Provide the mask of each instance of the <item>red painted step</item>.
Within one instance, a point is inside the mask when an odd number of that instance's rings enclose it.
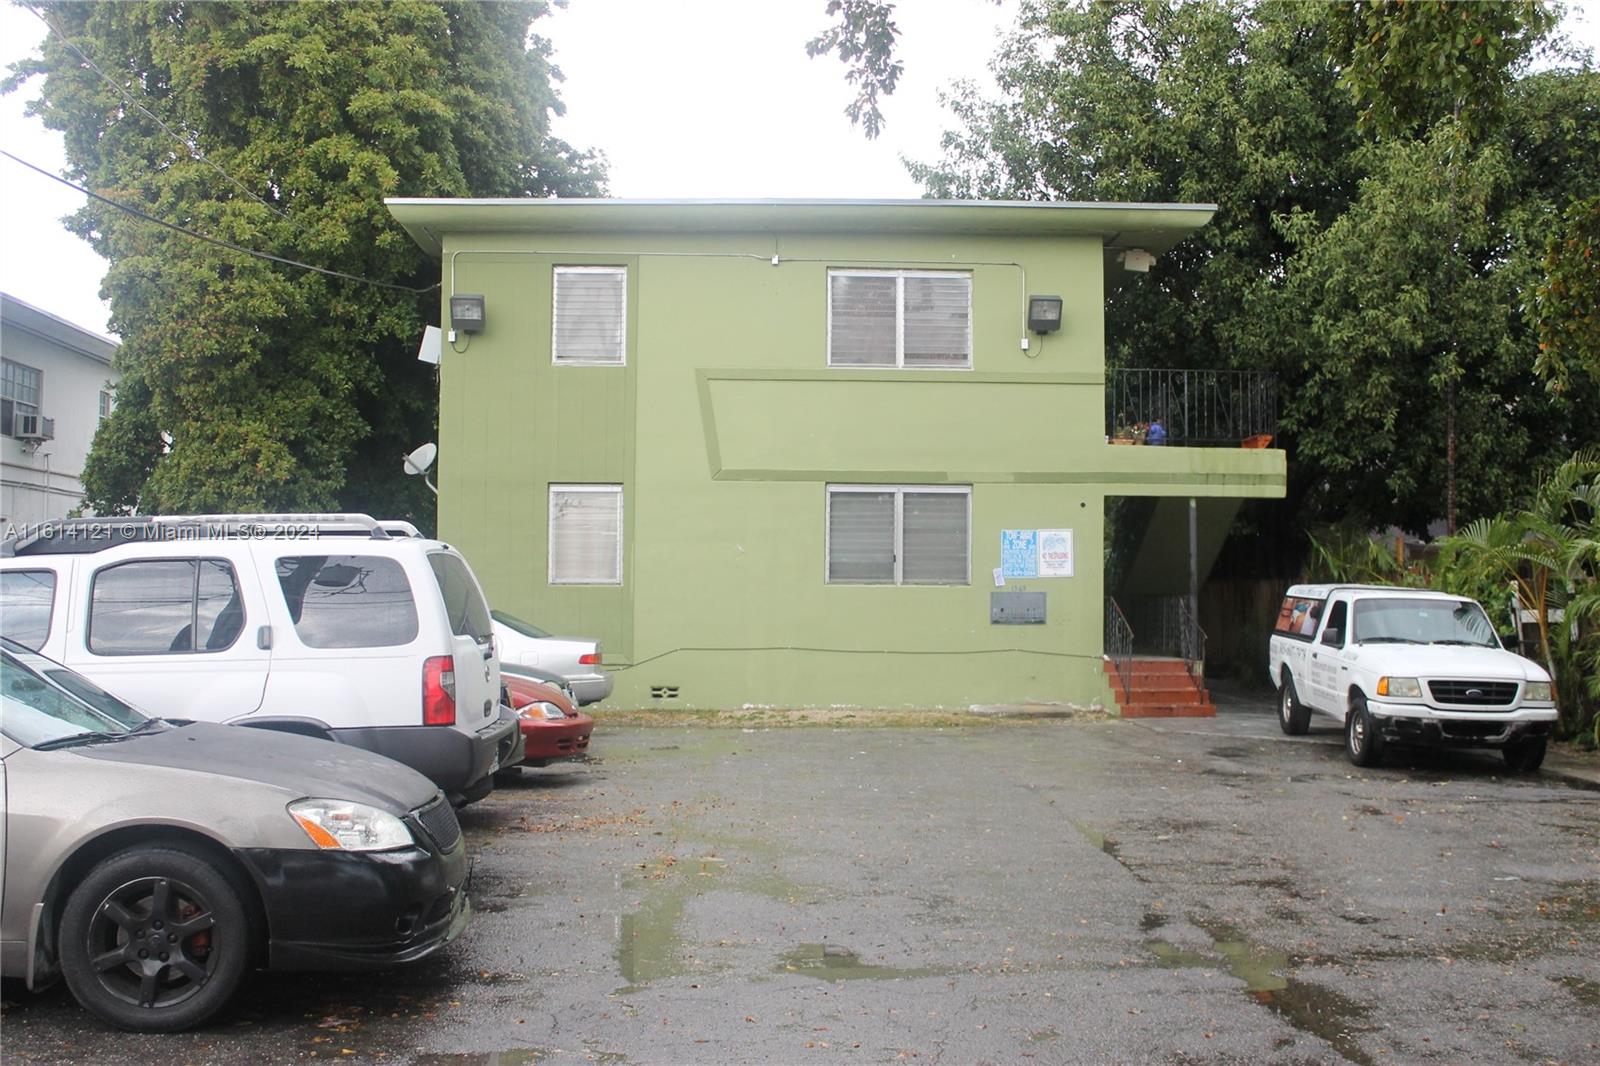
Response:
[[[1175,659],[1135,659],[1128,663],[1130,667],[1126,681],[1109,659],[1103,664],[1121,717],[1212,717],[1217,713],[1205,687],[1195,679],[1184,661]]]

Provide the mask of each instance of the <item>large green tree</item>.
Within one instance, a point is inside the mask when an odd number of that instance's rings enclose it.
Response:
[[[1108,357],[1116,365],[1273,368],[1280,378],[1281,439],[1290,452],[1289,506],[1253,507],[1249,519],[1274,533],[1267,542],[1298,559],[1297,532],[1311,522],[1344,519],[1419,529],[1446,512],[1449,427],[1458,422],[1461,506],[1466,517],[1495,510],[1515,497],[1518,476],[1557,462],[1600,429],[1590,389],[1551,397],[1532,371],[1537,348],[1531,307],[1553,230],[1574,190],[1600,188],[1594,74],[1566,71],[1527,77],[1519,67],[1547,23],[1537,5],[1516,5],[1538,24],[1486,16],[1502,36],[1478,43],[1480,24],[1461,46],[1495,53],[1499,67],[1467,64],[1469,78],[1422,79],[1428,106],[1361,126],[1359,116],[1376,108],[1383,93],[1353,94],[1351,43],[1337,16],[1365,13],[1349,8],[1244,0],[1174,3],[1133,0],[1090,4],[1025,0],[1020,27],[995,60],[999,98],[961,89],[948,101],[956,120],[937,163],[912,166],[932,195],[1017,198],[1210,201],[1220,205],[1215,222],[1107,298]],[[1402,47],[1372,57],[1440,54],[1401,32]]]
[[[37,57],[14,66],[8,89],[43,74],[33,112],[65,135],[70,178],[108,199],[219,240],[363,279],[328,276],[195,240],[92,199],[68,224],[111,263],[101,291],[110,300],[123,380],[115,412],[97,437],[84,474],[89,503],[101,512],[351,508],[431,517],[433,503],[417,480],[403,478],[399,457],[435,433],[436,387],[432,370],[414,358],[423,324],[438,318],[437,272],[384,210],[384,197],[594,195],[603,187],[601,161],[550,136],[551,117],[560,112],[548,42],[529,32],[546,3],[44,3],[33,5],[52,27]]]

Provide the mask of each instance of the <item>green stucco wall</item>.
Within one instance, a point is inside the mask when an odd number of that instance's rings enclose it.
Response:
[[[1282,494],[1282,452],[1108,447],[1103,422],[1103,251],[1099,237],[1004,237],[845,233],[445,233],[443,243],[444,290],[485,294],[487,329],[444,353],[441,369],[440,531],[469,557],[495,605],[552,630],[599,637],[617,674],[614,706],[651,705],[651,687],[676,686],[679,706],[944,706],[1027,701],[1093,702],[1107,695],[1101,667],[1103,514],[1107,494],[1246,496]],[[826,485],[830,483],[971,484],[971,585],[958,587],[828,585],[824,557]],[[959,371],[864,371],[827,368],[827,273],[829,266],[971,270],[973,368]],[[624,580],[619,588],[547,584],[547,492],[551,482],[624,485]],[[554,367],[550,359],[553,266],[616,264],[628,267],[628,357],[626,367]],[[1008,583],[1048,594],[1048,623],[991,626],[989,605],[1002,528],[1074,529],[1078,576]],[[1063,330],[1019,351],[1028,293],[1060,294],[1065,300]]]

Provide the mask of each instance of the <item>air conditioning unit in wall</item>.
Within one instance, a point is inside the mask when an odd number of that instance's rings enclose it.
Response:
[[[35,414],[19,414],[14,417],[15,438],[25,442],[42,442],[54,439],[54,419]]]

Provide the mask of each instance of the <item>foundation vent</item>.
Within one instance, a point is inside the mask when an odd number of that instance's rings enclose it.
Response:
[[[678,698],[679,691],[679,687],[675,685],[658,685],[651,687],[650,692],[651,698],[655,700],[674,700]]]

